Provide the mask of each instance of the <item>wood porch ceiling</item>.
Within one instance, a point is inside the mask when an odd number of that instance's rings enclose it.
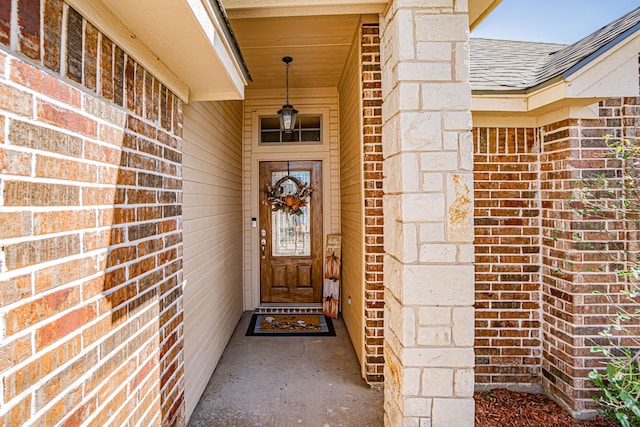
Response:
[[[337,86],[360,19],[358,15],[330,16],[305,16],[231,19],[231,24],[242,51],[253,77],[253,82],[248,89],[285,89],[285,67],[281,58],[290,55],[293,59],[289,72],[289,88],[333,87]]]
[[[289,88],[337,87],[361,18],[370,22],[377,22],[379,14],[383,13],[388,6],[390,0],[222,0],[234,32],[253,78],[253,82],[248,89],[284,89],[284,65],[281,60],[283,56],[291,56],[294,60],[290,67]],[[474,26],[499,4],[501,0],[469,0],[470,25]]]

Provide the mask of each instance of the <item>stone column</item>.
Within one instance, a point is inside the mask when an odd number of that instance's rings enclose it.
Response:
[[[384,213],[385,235],[385,425],[390,426],[472,426],[474,422],[473,379],[474,298],[473,201],[472,153],[469,73],[467,0],[394,0],[382,21],[383,139],[385,186]]]

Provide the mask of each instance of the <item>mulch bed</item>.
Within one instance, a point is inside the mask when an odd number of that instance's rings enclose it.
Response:
[[[537,394],[517,392],[501,389],[475,393],[475,427],[574,427],[614,427],[616,425],[601,417],[585,421],[578,421],[573,418],[552,400],[543,394]]]

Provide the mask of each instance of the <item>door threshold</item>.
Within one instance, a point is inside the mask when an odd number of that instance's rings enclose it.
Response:
[[[306,304],[299,304],[272,303],[268,304],[262,304],[254,310],[257,313],[306,313],[315,314],[322,313],[322,303]]]

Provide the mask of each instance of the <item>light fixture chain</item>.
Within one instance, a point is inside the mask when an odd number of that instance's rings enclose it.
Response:
[[[287,61],[286,66],[286,104],[289,105],[289,99],[288,94],[289,96],[288,82],[288,78],[289,64]]]

